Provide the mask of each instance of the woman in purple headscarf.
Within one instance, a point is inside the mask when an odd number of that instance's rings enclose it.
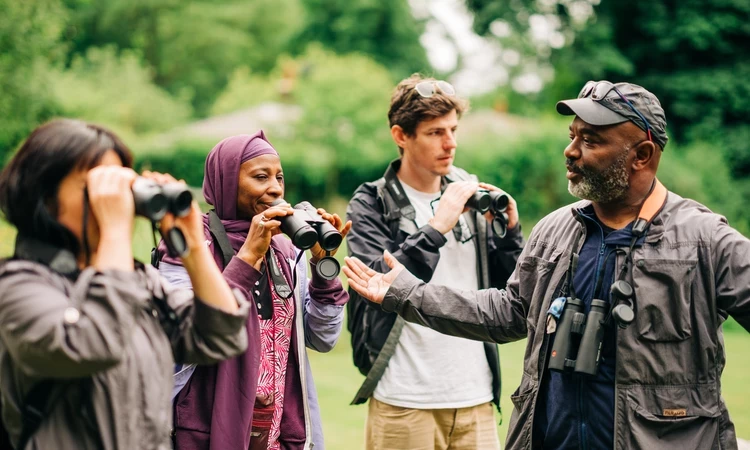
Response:
[[[279,155],[261,132],[255,134],[230,137],[216,145],[206,159],[203,192],[207,202],[215,208],[203,217],[206,242],[230,286],[240,289],[251,301],[254,308],[247,322],[249,345],[245,354],[213,366],[176,367],[174,401],[174,442],[176,450],[220,450],[323,449],[322,429],[317,398],[305,348],[323,352],[330,351],[338,340],[343,321],[343,307],[349,298],[338,279],[326,280],[313,271],[309,284],[305,259],[280,232],[280,218],[292,214],[294,210],[286,203],[274,204],[284,196],[284,180]],[[174,285],[190,285],[179,260],[163,257],[159,270]],[[317,211],[345,236],[352,223],[344,224],[338,215]],[[327,253],[317,245],[311,249],[313,267]]]

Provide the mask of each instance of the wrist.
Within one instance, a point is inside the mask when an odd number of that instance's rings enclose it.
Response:
[[[446,229],[445,224],[444,224],[437,220],[433,217],[434,218],[429,219],[428,224],[430,225],[434,228],[441,234],[446,234],[449,230],[450,232],[450,228]]]
[[[208,261],[213,259],[211,255],[207,246],[204,245],[196,247],[190,247],[186,256],[181,258],[183,265],[188,272],[195,268],[203,262]]]
[[[252,266],[257,270],[260,270],[262,261],[263,259],[263,255],[259,255],[252,251],[241,248],[239,252],[238,252],[236,256],[248,264]]]

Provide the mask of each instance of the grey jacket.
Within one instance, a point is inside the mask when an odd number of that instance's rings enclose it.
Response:
[[[721,324],[730,314],[747,330],[750,326],[750,241],[729,226],[724,218],[713,213],[704,206],[670,192],[665,206],[648,229],[644,245],[634,251],[635,266],[629,280],[635,288],[635,320],[628,328],[618,331],[615,406],[615,449],[731,449],[737,447],[734,427],[721,395],[721,375],[725,362]],[[502,343],[529,337],[521,384],[511,397],[514,407],[506,443],[507,449],[531,449],[535,404],[549,349],[545,329],[546,311],[564,283],[575,235],[586,231],[572,213],[571,207],[564,207],[545,217],[534,229],[506,290],[456,291],[442,286],[426,285],[405,271],[394,281],[383,303],[384,310],[396,311],[409,321],[424,324],[444,333],[482,340],[490,339]],[[586,207],[589,201],[573,204],[573,209]],[[620,254],[617,265],[624,263]]]
[[[0,265],[0,390],[2,397],[2,418],[12,440],[17,440],[21,430],[21,406],[29,390],[41,380],[56,379],[68,384],[51,412],[28,444],[27,449],[170,449],[172,371],[175,361],[208,364],[239,354],[248,346],[244,324],[250,306],[241,294],[235,293],[241,308],[236,314],[225,313],[196,300],[191,292],[170,287],[152,266],[141,267],[134,272],[111,271],[97,272],[92,268],[85,269],[74,281],[39,263],[25,260],[12,260]],[[169,337],[159,320],[153,297],[162,298],[175,310],[178,325]]]

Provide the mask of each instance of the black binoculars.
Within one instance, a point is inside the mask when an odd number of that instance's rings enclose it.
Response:
[[[310,249],[317,243],[328,252],[335,250],[339,247],[343,239],[341,233],[318,213],[316,208],[308,202],[304,201],[294,206],[294,214],[277,218],[281,223],[281,231],[290,237],[294,246],[302,250]],[[339,274],[340,266],[337,260],[327,255],[316,264],[316,270],[321,277],[328,280],[334,279]],[[280,199],[271,204],[275,205],[285,202]]]
[[[132,184],[132,189],[135,205],[135,214],[149,219],[153,222],[159,222],[169,211],[177,217],[185,217],[190,211],[193,198],[192,194],[184,184],[178,183],[159,184],[152,180],[142,177],[138,177]]]
[[[548,367],[552,370],[577,373],[592,376],[596,376],[601,355],[601,351],[605,328],[608,324],[609,302],[597,299],[592,300],[588,315],[584,314],[584,304],[582,300],[575,298],[568,298],[557,327]],[[626,328],[634,319],[633,308],[628,304],[617,304],[612,311],[612,316],[620,328]],[[610,289],[611,297],[614,302],[627,301],[633,296],[633,290],[629,283],[621,280],[615,282]]]
[[[505,212],[509,203],[509,198],[506,194],[496,191],[490,191],[483,189],[478,189],[467,201],[465,206],[478,212],[483,214],[491,210],[494,217],[492,224],[492,229],[496,236],[503,238],[507,232],[508,217]]]

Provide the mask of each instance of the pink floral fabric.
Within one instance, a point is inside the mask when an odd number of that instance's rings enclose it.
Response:
[[[270,276],[270,271],[267,270],[273,302],[273,315],[271,319],[260,321],[261,354],[256,403],[267,406],[273,405],[273,415],[268,443],[268,450],[277,450],[281,447],[278,440],[283,409],[286,371],[289,355],[295,308],[293,294],[287,299],[280,298]]]

